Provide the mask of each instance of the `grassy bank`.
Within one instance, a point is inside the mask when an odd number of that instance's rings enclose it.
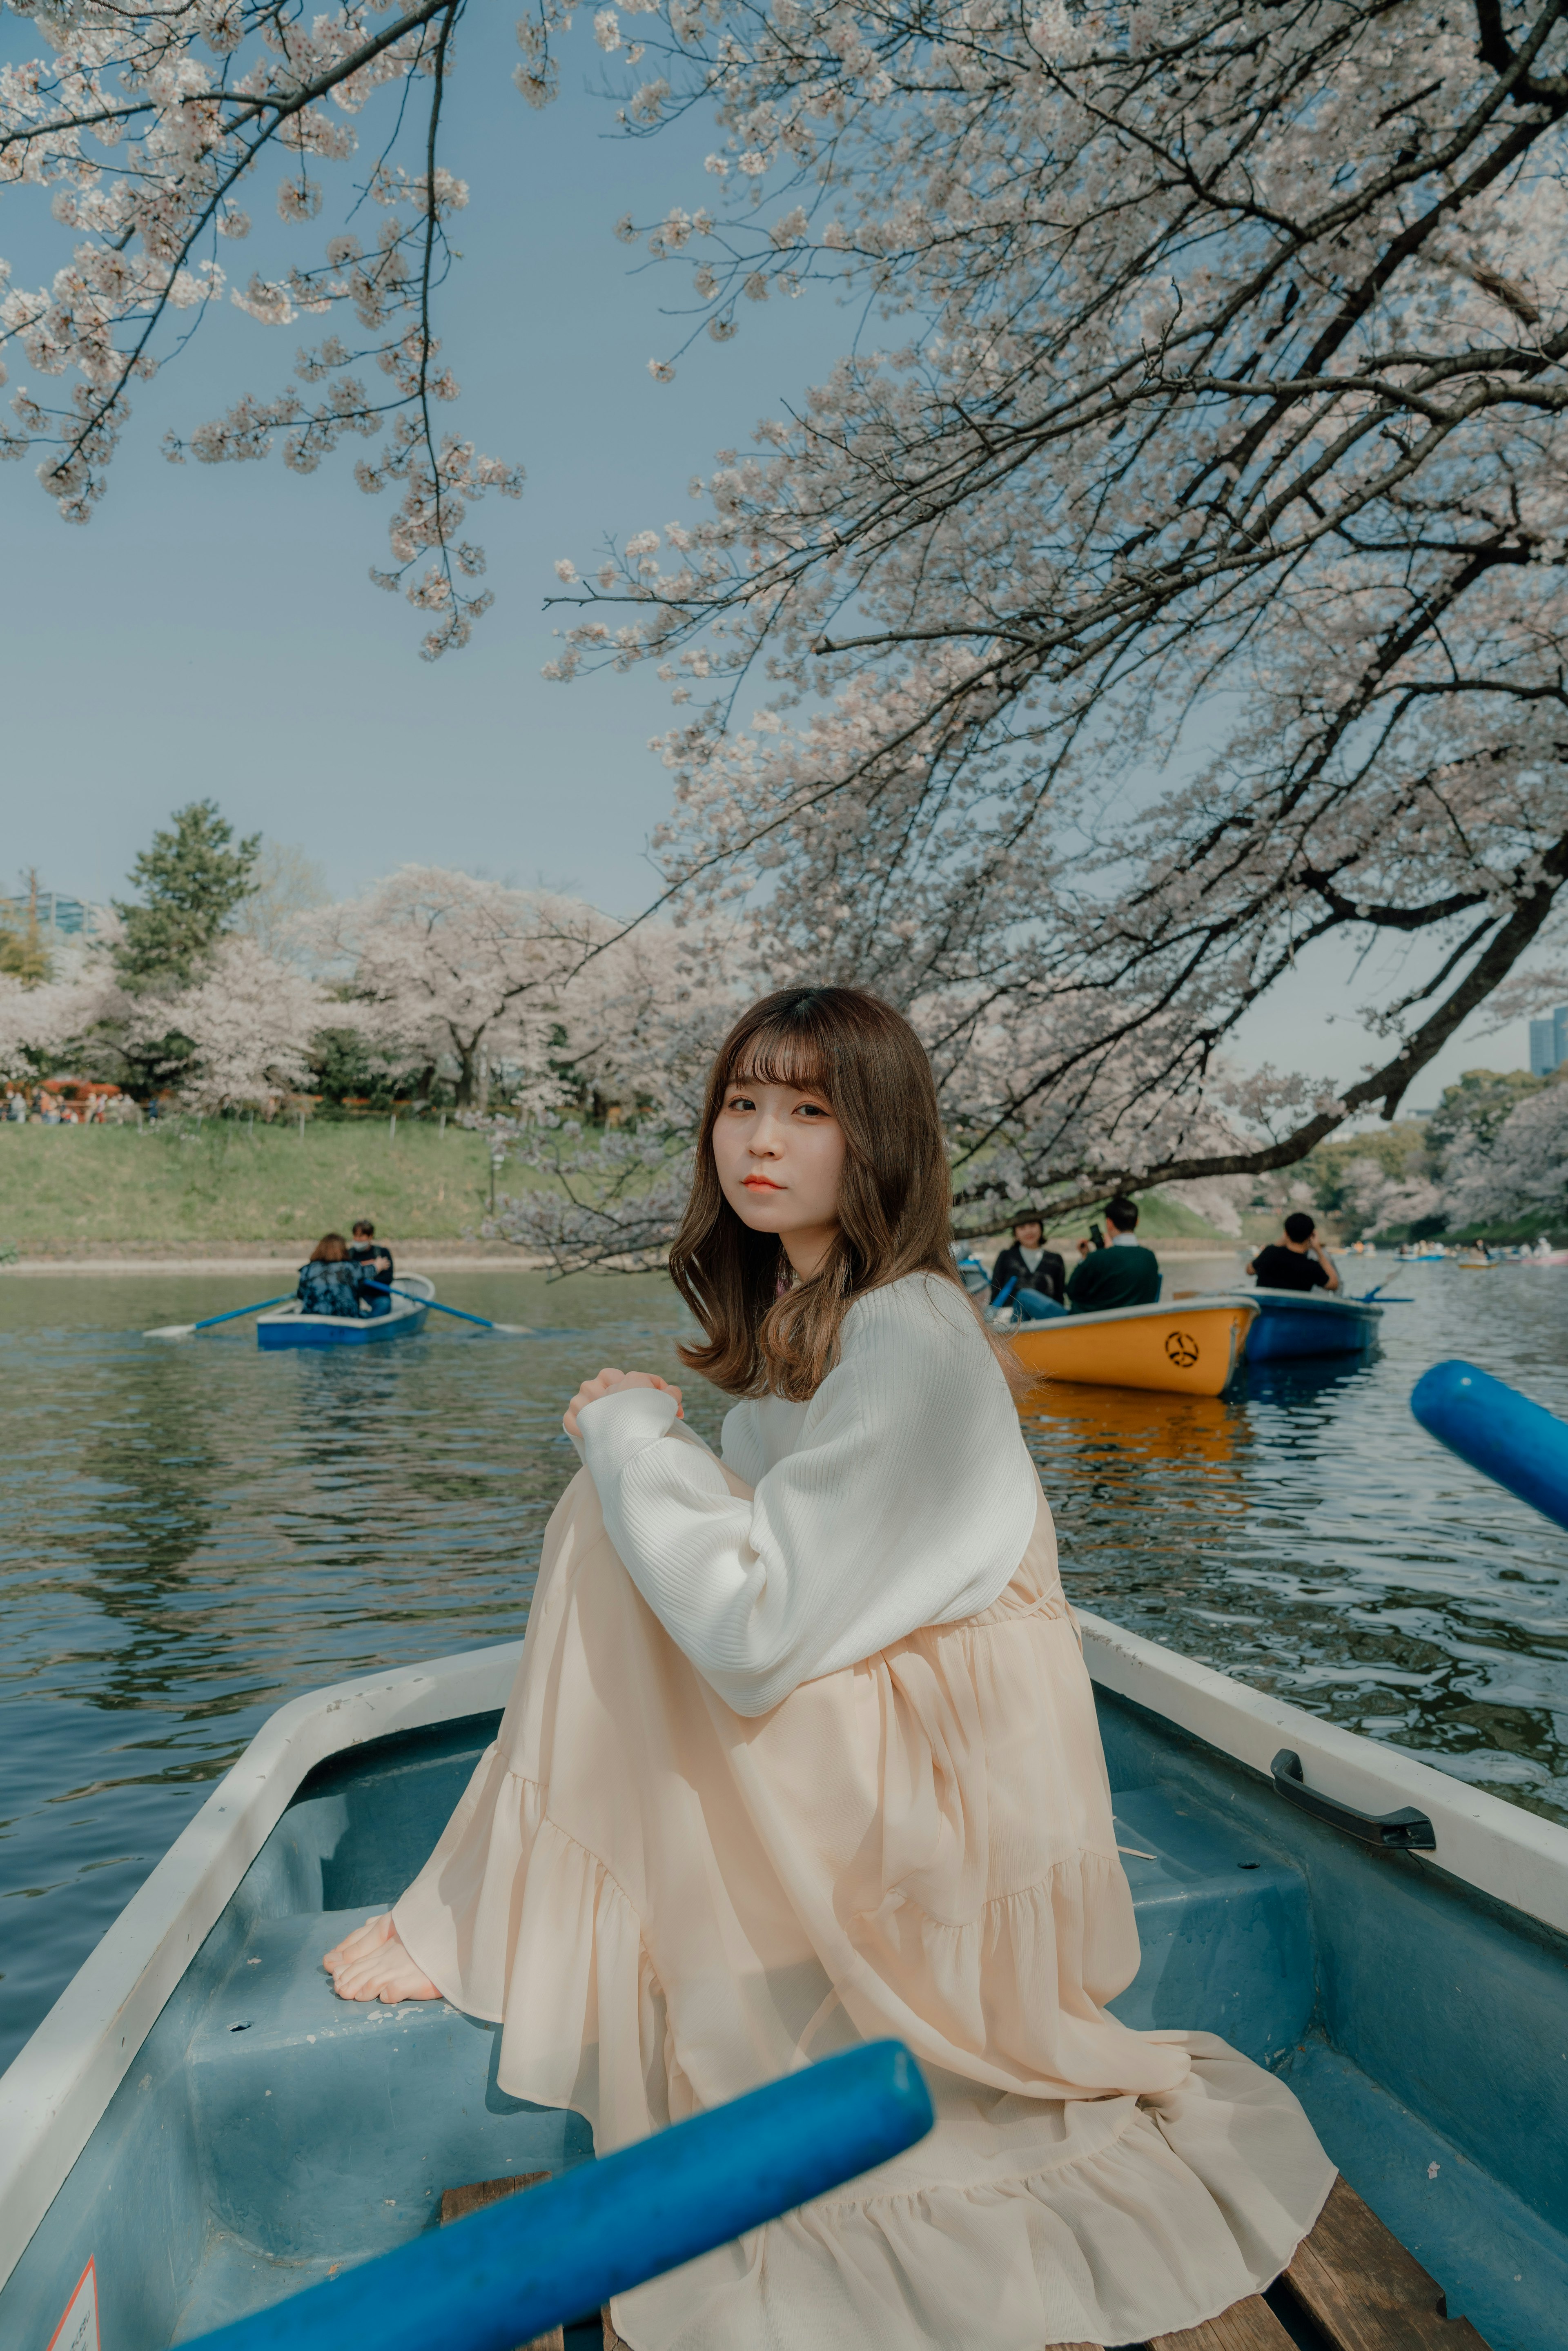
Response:
[[[474,1233],[488,1207],[489,1164],[485,1141],[465,1130],[400,1123],[393,1137],[385,1120],[269,1127],[229,1121],[146,1128],[0,1126],[0,1241],[27,1257],[73,1257],[108,1251],[181,1254],[202,1246],[249,1244],[304,1253],[321,1233],[368,1217],[390,1238],[458,1241]],[[1234,1245],[1183,1206],[1154,1195],[1143,1200],[1139,1232],[1155,1246]],[[1072,1256],[1092,1218],[1089,1212],[1053,1244]],[[501,1186],[515,1192],[528,1177],[508,1167]]]
[[[265,1242],[306,1251],[320,1234],[365,1216],[392,1236],[459,1239],[476,1229],[488,1204],[489,1168],[486,1144],[471,1133],[400,1123],[394,1139],[386,1122],[363,1121],[279,1128],[208,1122],[199,1129],[0,1126],[0,1244],[12,1244],[25,1256],[84,1253],[115,1248],[179,1251],[201,1243]]]

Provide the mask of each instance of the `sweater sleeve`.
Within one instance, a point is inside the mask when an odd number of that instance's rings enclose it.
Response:
[[[720,1458],[742,1481],[754,1487],[760,1481],[766,1468],[766,1458],[755,1401],[743,1398],[723,1419]]]
[[[868,1294],[845,1317],[841,1359],[810,1402],[796,1449],[759,1477],[750,1501],[734,1497],[711,1455],[672,1439],[674,1403],[658,1390],[622,1390],[585,1406],[579,1416],[583,1455],[601,1500],[607,1529],[635,1584],[680,1647],[733,1709],[749,1717],[766,1712],[802,1682],[856,1662],[925,1625],[951,1621],[990,1604],[1009,1583],[1029,1542],[1041,1496],[1005,1381],[967,1301],[951,1285],[920,1275]]]

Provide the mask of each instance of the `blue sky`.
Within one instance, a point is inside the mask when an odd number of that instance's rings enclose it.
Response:
[[[513,89],[511,21],[497,12],[468,20],[450,110],[447,162],[473,192],[453,231],[464,256],[442,299],[441,331],[465,395],[450,417],[484,449],[528,467],[522,501],[491,500],[474,513],[497,602],[465,650],[432,665],[417,659],[421,616],[369,585],[369,565],[385,561],[385,511],[352,485],[350,446],[306,481],[271,462],[238,466],[167,466],[159,447],[170,425],[187,430],[245,392],[281,389],[311,321],[273,329],[215,304],[186,355],[141,394],[106,499],[85,530],[62,524],[26,465],[0,467],[0,644],[4,649],[5,875],[36,863],[44,886],[99,898],[119,892],[130,860],[174,805],[210,793],[238,826],[303,846],[342,893],[405,860],[427,861],[577,890],[612,911],[632,912],[651,892],[645,842],[666,809],[667,778],[646,739],[669,722],[666,693],[650,674],[544,683],[555,622],[542,610],[558,555],[585,565],[605,538],[694,514],[687,481],[826,372],[855,323],[821,287],[795,302],[748,306],[734,343],[696,345],[669,387],[653,383],[646,366],[685,337],[662,307],[682,303],[690,279],[681,265],[643,268],[612,230],[626,211],[645,221],[712,192],[701,162],[716,134],[697,119],[646,141],[617,136],[592,45],[579,33],[565,46],[561,98],[536,114]],[[1370,1055],[1336,970],[1318,970],[1248,1024],[1246,1056],[1352,1078]],[[39,282],[66,257],[66,236],[7,192],[0,240],[19,285]],[[1523,1025],[1496,1040],[1461,1041],[1416,1089],[1422,1103],[1463,1066],[1523,1064]],[[253,242],[218,249],[233,275],[269,261],[274,171],[256,187]],[[313,258],[320,223],[293,235],[288,251]],[[327,167],[325,220],[333,220],[342,167]]]
[[[305,845],[341,892],[403,860],[420,859],[576,887],[615,912],[640,906],[649,891],[643,844],[667,803],[667,776],[645,742],[671,718],[666,691],[652,676],[545,684],[554,623],[541,610],[559,555],[585,560],[612,535],[694,516],[688,480],[831,364],[847,323],[831,298],[747,308],[746,331],[722,350],[706,340],[666,387],[646,371],[685,331],[660,310],[686,298],[688,272],[644,268],[612,230],[625,211],[645,219],[713,193],[701,162],[716,137],[706,124],[678,124],[655,141],[616,137],[612,107],[584,86],[605,61],[580,32],[567,44],[561,99],[537,113],[514,90],[511,23],[475,18],[454,86],[447,161],[473,190],[453,235],[464,256],[442,298],[441,331],[465,396],[442,418],[528,470],[522,501],[491,499],[472,513],[497,601],[465,650],[432,665],[416,657],[423,617],[369,584],[368,567],[386,562],[385,507],[353,486],[351,442],[308,481],[272,461],[236,466],[167,465],[159,446],[169,425],[189,428],[246,392],[281,389],[298,346],[326,322],[270,329],[215,304],[186,354],[140,397],[105,499],[85,529],[63,525],[25,464],[0,469],[0,635],[6,674],[5,765],[14,788],[3,865],[37,864],[45,885],[96,897],[118,889],[129,860],[174,804],[211,792],[238,825]],[[62,231],[17,236],[19,204],[7,194],[0,239],[20,285],[37,282],[68,256]],[[284,247],[270,216],[277,168],[248,198],[256,234],[217,255],[240,277]],[[287,250],[314,259],[343,169],[326,168],[323,220],[291,236]]]

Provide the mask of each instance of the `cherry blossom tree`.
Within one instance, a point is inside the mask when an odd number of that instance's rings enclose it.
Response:
[[[309,1086],[311,1040],[325,1025],[357,1017],[298,968],[272,957],[247,936],[218,939],[185,987],[152,994],[131,992],[122,984],[110,945],[83,956],[75,975],[31,987],[0,978],[0,1075],[29,1078],[69,1061],[94,1074],[154,1090],[166,1085],[185,1106],[205,1113],[275,1107],[281,1094]]]
[[[686,709],[664,747],[676,801],[663,843],[671,890],[698,914],[754,908],[772,970],[865,981],[910,1009],[931,1043],[958,1137],[957,1196],[975,1203],[995,1181],[1081,1203],[1105,1189],[1288,1166],[1358,1109],[1389,1116],[1462,1022],[1546,946],[1568,867],[1568,252],[1563,199],[1568,57],[1564,0],[1149,0],[1137,7],[996,0],[786,0],[706,9],[671,0],[661,19],[659,106],[716,102],[724,127],[710,203],[653,226],[652,251],[695,263],[695,325],[727,339],[747,308],[824,276],[882,321],[798,411],[758,426],[752,453],[722,452],[693,521],[636,530],[586,579],[560,561],[569,626],[555,673],[653,657]],[[1364,1009],[1378,1055],[1354,1085],[1233,1067],[1236,1029],[1296,967],[1344,972],[1366,955],[1390,967]]]
[[[355,466],[361,488],[399,499],[390,526],[391,565],[371,577],[432,616],[423,650],[429,659],[465,641],[488,602],[483,550],[464,535],[467,509],[491,491],[518,496],[522,475],[438,423],[460,391],[435,331],[434,306],[452,258],[447,224],[467,202],[467,187],[440,159],[442,113],[465,0],[358,0],[312,17],[268,0],[75,0],[68,6],[5,0],[5,13],[30,20],[43,54],[0,68],[0,187],[42,191],[71,245],[47,287],[5,290],[8,268],[0,261],[0,360],[18,351],[40,379],[75,378],[67,398],[25,384],[13,400],[14,426],[0,426],[0,457],[40,454],[39,478],[68,520],[89,519],[131,412],[131,392],[181,348],[194,313],[225,296],[262,324],[286,329],[302,316],[320,323],[320,339],[299,350],[287,389],[238,399],[226,413],[165,444],[170,458],[213,463],[258,459],[279,444],[289,467],[308,475],[347,437],[379,445]],[[311,256],[272,261],[233,286],[217,254],[252,231],[243,200],[269,163],[277,169],[277,210],[284,230],[298,231],[323,211],[325,174],[360,156],[358,178],[340,172],[344,213],[368,194],[381,223],[372,235],[344,225]],[[519,81],[527,98],[542,103],[553,86],[540,24],[528,20]],[[361,157],[355,119],[363,115],[370,134]]]
[[[134,1009],[132,999],[119,987],[107,957],[99,955],[76,977],[30,986],[8,975],[0,975],[0,1077],[28,1081],[52,1071],[60,1061],[79,1050],[104,1020],[130,1019]]]
[[[1523,1101],[1507,1117],[1492,1137],[1470,1133],[1456,1146],[1446,1167],[1443,1205],[1453,1226],[1472,1226],[1490,1220],[1512,1220],[1537,1212],[1560,1222],[1568,1217],[1568,1083],[1558,1081]]]
[[[634,1271],[658,1265],[681,1219],[690,1183],[694,1133],[714,1051],[742,1002],[765,985],[748,965],[742,942],[731,936],[723,971],[688,952],[678,934],[656,922],[610,934],[601,950],[581,963],[561,992],[553,1063],[570,1086],[529,1087],[484,1123],[497,1164],[526,1169],[533,1179],[526,1188],[502,1196],[486,1231],[550,1259],[560,1273],[602,1264]]]
[[[535,891],[524,891],[441,868],[410,865],[377,883],[363,896],[298,917],[295,935],[325,972],[336,977],[367,1034],[405,1062],[423,1065],[418,1094],[426,1099],[440,1072],[451,1073],[459,1111],[483,1111],[491,1071],[504,1066],[550,1088],[549,1064],[562,1019],[562,997],[570,977],[617,929],[607,918],[578,901]]]
[[[277,960],[249,937],[235,936],[218,944],[199,980],[175,997],[136,1007],[130,1024],[130,1043],[152,1048],[172,1030],[183,1048],[169,1068],[183,1105],[206,1113],[260,1108],[270,1114],[285,1094],[308,1089],[311,1081],[310,1051],[313,1036],[331,1019],[341,1020],[343,1010],[320,985],[290,965]]]

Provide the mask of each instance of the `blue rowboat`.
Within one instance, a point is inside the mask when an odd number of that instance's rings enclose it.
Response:
[[[398,1290],[418,1293],[413,1300],[394,1294],[387,1314],[356,1318],[304,1314],[297,1300],[256,1318],[258,1345],[264,1350],[367,1344],[413,1336],[423,1329],[427,1315],[426,1301],[434,1299],[434,1284],[426,1277],[410,1275],[400,1278]]]
[[[1252,1298],[1260,1309],[1246,1339],[1246,1360],[1249,1364],[1362,1353],[1375,1344],[1383,1310],[1369,1301],[1318,1292],[1303,1292],[1261,1288],[1236,1293]]]
[[[103,2351],[164,2351],[401,2248],[398,2263],[434,2238],[444,2205],[593,2162],[587,2126],[571,2113],[513,2099],[496,2089],[497,2026],[434,2001],[388,2008],[337,2002],[319,1957],[347,1928],[395,1897],[429,1853],[498,1721],[521,1652],[517,1642],[345,1682],[277,1712],[152,1873],[0,2083],[0,2345],[44,2351],[65,2314],[94,2310]],[[1543,2351],[1564,2341],[1568,2270],[1568,1830],[1085,1614],[1081,1620],[1142,1940],[1141,1971],[1114,2007],[1130,2025],[1210,2029],[1290,2080],[1343,2176],[1286,2280],[1228,2314],[1242,2331],[1202,2330],[1212,2345],[1423,2346],[1423,2351]],[[366,2301],[332,2339],[377,2342],[398,2264],[357,2273]],[[517,2342],[498,2319],[486,2332],[445,2327],[423,2338],[452,2351]],[[324,2343],[307,2294],[291,2343]],[[566,2332],[566,2351],[598,2351],[598,2325]]]

